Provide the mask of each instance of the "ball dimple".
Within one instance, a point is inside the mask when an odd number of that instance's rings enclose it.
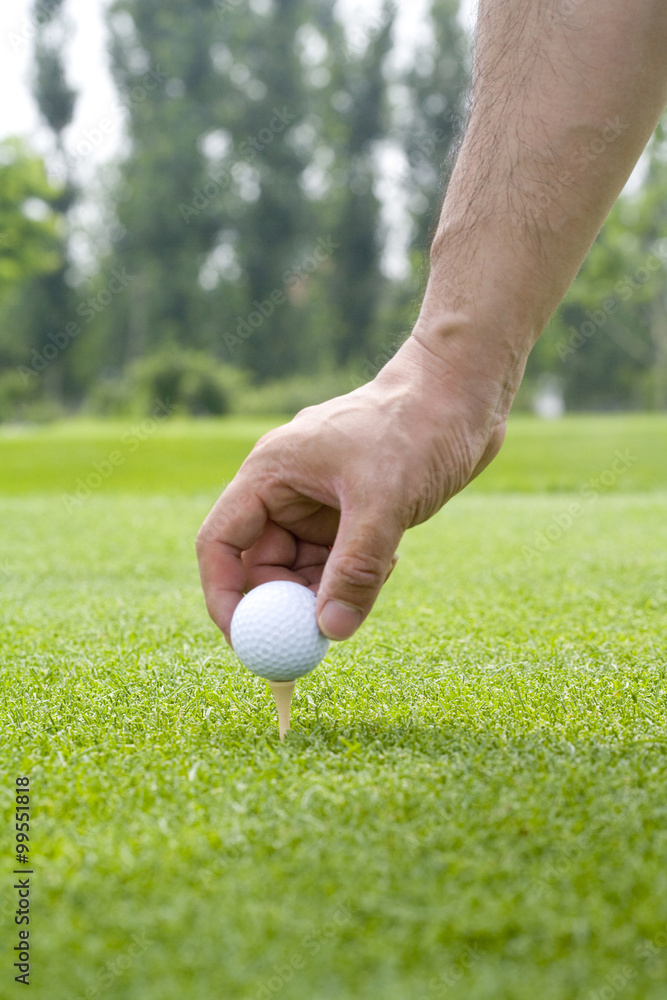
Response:
[[[297,679],[314,669],[326,655],[330,642],[318,629],[315,614],[316,597],[313,592],[301,584],[289,581],[274,581],[257,586],[244,597],[235,610],[231,625],[231,640],[233,648],[242,663],[252,672],[268,680],[284,681]]]

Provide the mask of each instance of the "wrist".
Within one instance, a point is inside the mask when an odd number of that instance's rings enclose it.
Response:
[[[427,328],[445,328],[452,325],[465,327],[486,352],[495,345],[527,357],[559,301],[551,286],[551,276],[545,273],[536,254],[524,244],[527,240],[509,221],[487,220],[476,227],[442,220],[431,247],[429,277],[417,325]]]
[[[484,323],[479,315],[470,315],[464,310],[454,313],[436,312],[427,306],[423,307],[411,336],[404,346],[408,352],[421,356],[422,362],[429,365],[445,390],[462,392],[501,422],[506,419],[521,381],[532,344],[530,337],[508,322],[496,317]]]

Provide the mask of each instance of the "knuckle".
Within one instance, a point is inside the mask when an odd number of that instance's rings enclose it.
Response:
[[[282,483],[286,477],[286,471],[283,462],[275,458],[270,458],[262,467],[259,474],[257,486],[270,489]]]
[[[202,554],[211,539],[211,532],[209,522],[205,521],[199,529],[196,536],[195,545],[196,552],[199,557]]]
[[[199,529],[196,538],[196,550],[197,554],[201,554],[210,544],[215,542],[224,531],[228,524],[230,517],[234,512],[234,505],[224,508],[217,504],[207,517]]]
[[[255,483],[278,480],[284,476],[292,451],[289,439],[278,437],[275,431],[271,431],[258,442],[244,463],[242,467],[247,479],[251,480]]]
[[[280,438],[282,427],[276,427],[270,429],[260,436],[253,447],[253,451],[255,452],[271,445],[275,442],[276,438]]]
[[[215,521],[213,517],[209,515],[199,529],[196,538],[196,550],[199,555],[214,539],[216,534],[215,527]]]
[[[278,427],[270,430],[260,437],[254,446],[248,457],[251,461],[258,462],[263,462],[279,454],[284,445],[285,432],[283,427]]]
[[[346,554],[338,560],[335,568],[338,582],[341,587],[350,590],[376,590],[380,588],[386,576],[387,568],[384,561],[378,556],[368,553]]]

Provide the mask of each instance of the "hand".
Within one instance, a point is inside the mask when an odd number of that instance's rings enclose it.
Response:
[[[506,413],[497,405],[501,394],[491,379],[468,376],[413,335],[373,381],[349,394],[301,411],[290,423],[268,433],[256,445],[203,524],[196,541],[201,577],[209,613],[228,639],[232,615],[244,592],[270,580],[294,580],[318,593],[316,609],[320,629],[332,639],[349,638],[368,615],[395,562],[395,553],[404,530],[429,518],[492,460],[502,446]]]

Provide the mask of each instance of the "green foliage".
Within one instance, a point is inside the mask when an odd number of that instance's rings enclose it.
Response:
[[[2,823],[11,830],[16,775],[30,774],[39,944],[31,995],[41,1000],[103,991],[119,1000],[281,996],[293,1000],[402,1000],[451,994],[464,1000],[559,1000],[607,995],[614,981],[626,1000],[662,1000],[667,972],[664,794],[667,595],[664,496],[629,492],[605,496],[541,557],[525,563],[521,549],[578,495],[461,495],[433,520],[405,535],[400,561],[373,614],[354,640],[334,646],[323,664],[296,686],[293,732],[280,745],[274,710],[266,685],[242,668],[206,616],[193,553],[194,534],[218,490],[213,471],[230,475],[260,430],[237,422],[163,424],[94,492],[69,511],[61,500],[132,428],[55,425],[17,438],[0,437],[0,470],[9,451],[33,471],[35,494],[0,497],[6,541],[0,566],[0,660],[3,678]],[[576,420],[583,453],[556,434],[574,425],[523,422],[522,461],[551,454],[552,482],[571,483],[573,462],[586,478],[596,471],[602,421]],[[0,910],[6,942],[13,947],[15,896],[7,887]],[[661,419],[631,418],[626,427],[664,434]],[[649,455],[656,441],[636,430],[636,451]],[[665,471],[656,458],[650,489],[665,488]],[[158,482],[152,450],[164,441]],[[615,417],[607,423],[620,435],[625,423]],[[621,446],[609,429],[603,447]]]
[[[60,192],[48,181],[42,160],[30,152],[19,139],[6,139],[0,143],[0,304],[23,283],[36,274],[55,271],[62,261],[62,248],[57,214],[52,207]]]
[[[39,295],[39,289],[58,281],[65,259],[63,220],[60,207],[63,189],[54,185],[48,180],[43,162],[18,139],[8,139],[0,143],[0,421],[14,418],[40,420],[59,416],[62,410],[57,391],[49,399],[44,389],[59,371],[54,365],[43,380],[32,365],[37,357],[40,372],[47,366],[40,353],[44,345],[40,332],[42,318],[50,315]],[[47,339],[49,354],[56,349]]]
[[[55,153],[50,158],[52,168],[63,181],[62,189],[54,206],[60,214],[60,265],[47,274],[34,277],[24,290],[16,306],[15,321],[25,330],[19,341],[23,365],[35,367],[35,357],[42,358],[54,352],[53,336],[63,342],[63,333],[68,323],[73,323],[76,313],[76,298],[69,281],[71,262],[69,254],[69,214],[76,202],[78,193],[63,153],[63,132],[72,122],[77,95],[67,82],[65,66],[65,48],[69,39],[70,28],[65,15],[65,3],[61,0],[46,3],[36,0],[33,6],[33,16],[36,27],[34,46],[35,71],[33,81],[33,89],[39,111],[51,134]],[[71,354],[58,346],[55,355],[44,368],[38,360],[40,391],[43,408],[60,410],[65,401],[72,403],[82,390],[72,375]]]
[[[541,371],[550,371],[563,379],[566,401],[570,409],[667,408],[667,244],[665,237],[667,190],[667,145],[661,128],[648,149],[646,180],[638,191],[622,196],[615,205],[553,322],[536,348],[528,368],[529,378]]]
[[[127,299],[113,304],[102,353],[115,368],[168,344],[197,347],[225,360],[236,337],[232,361],[264,381],[362,360],[383,337],[383,313],[393,291],[381,267],[380,204],[376,194],[379,144],[409,145],[411,179],[425,192],[409,201],[409,212],[420,219],[451,140],[456,104],[451,66],[463,66],[463,44],[453,4],[436,4],[439,39],[447,53],[417,74],[432,99],[416,133],[413,117],[390,96],[413,81],[413,69],[387,71],[396,46],[393,8],[389,5],[349,38],[331,0],[280,0],[256,10],[245,4],[200,5],[195,16],[179,2],[117,0],[110,10],[114,75],[128,113],[132,149],[122,168],[116,196],[117,231],[110,260],[137,275]],[[260,310],[265,318],[247,337],[248,319]],[[444,86],[447,98],[436,106],[433,94]]]
[[[164,404],[172,414],[185,414],[193,416],[222,416],[234,408],[238,396],[245,386],[246,378],[238,369],[216,363],[205,353],[167,348],[160,353],[133,362],[123,378],[102,381],[91,395],[89,403],[90,412],[102,415],[119,416],[125,414],[151,414],[158,403]]]
[[[0,422],[11,421],[32,424],[48,423],[64,416],[63,408],[56,399],[50,398],[43,393],[42,388],[35,379],[26,379],[20,370],[13,368],[0,372]]]
[[[249,387],[242,393],[237,402],[237,411],[248,416],[272,416],[278,414],[292,416],[302,409],[319,403],[350,391],[355,387],[353,380],[345,371],[334,370],[328,373],[317,374],[310,376],[298,375]]]
[[[403,111],[406,134],[402,141],[408,164],[405,179],[405,196],[410,206],[413,219],[415,246],[427,249],[437,221],[449,174],[463,129],[466,113],[466,97],[470,81],[467,45],[458,20],[459,4],[454,0],[432,0],[429,29],[426,33],[428,43],[422,42],[414,67],[405,81],[407,92],[402,99],[410,102]]]
[[[224,391],[199,374],[179,404],[187,412],[214,412],[244,403],[252,413],[294,409],[325,391],[372,374],[412,326],[425,276],[425,253],[465,116],[470,57],[454,0],[431,0],[424,15],[427,25],[411,61],[397,32],[397,8],[390,2],[345,23],[335,0],[214,1],[116,0],[108,7],[113,74],[128,123],[128,154],[106,174],[107,200],[102,213],[109,221],[92,290],[105,296],[113,273],[127,273],[131,280],[46,367],[40,360],[70,322],[77,322],[88,293],[73,289],[66,220],[79,195],[61,151],[76,97],[65,72],[66,2],[37,4],[34,77],[36,101],[54,139],[54,164],[65,181],[59,191],[36,192],[47,183],[38,160],[22,175],[3,154],[0,171],[0,368],[24,365],[39,373],[38,398],[75,410],[89,394],[93,413],[136,412],[131,364],[175,350],[207,353],[212,370],[222,363],[248,373],[253,382],[223,404]],[[640,191],[619,201],[558,313],[533,352],[517,407],[528,408],[545,375],[562,381],[568,409],[667,408],[667,284],[664,280],[667,144],[660,128],[648,152],[646,181]],[[399,280],[388,279],[396,260],[392,239],[403,230],[410,233],[407,273]],[[30,185],[51,210],[42,220],[25,214],[16,189]],[[662,261],[643,281],[648,259]],[[0,409],[6,416],[13,391],[10,386]]]
[[[71,123],[77,94],[67,84],[59,50],[45,45],[38,42],[36,56],[38,69],[37,82],[37,87],[40,97],[40,109],[51,127],[58,134]]]
[[[25,419],[25,413],[35,401],[36,389],[34,382],[26,381],[16,369],[9,369],[0,373],[0,422],[11,420],[12,418]]]
[[[36,73],[34,83],[34,89],[39,109],[59,143],[62,132],[72,121],[77,95],[67,82],[64,62],[63,49],[68,39],[68,25],[64,16],[65,4],[64,0],[35,0],[33,7],[34,22],[37,26],[35,41],[35,54]]]

